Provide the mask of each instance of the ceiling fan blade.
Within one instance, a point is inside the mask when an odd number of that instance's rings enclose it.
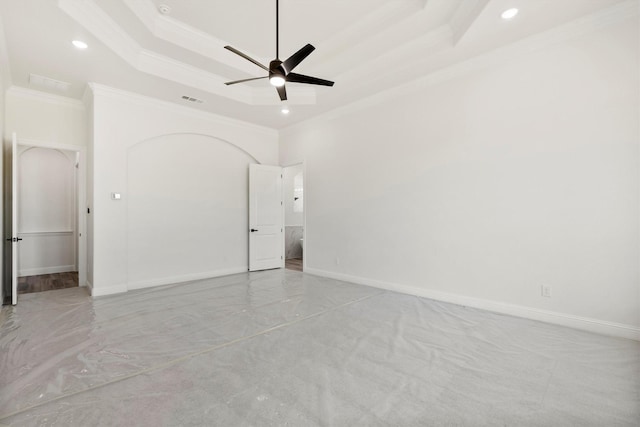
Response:
[[[283,86],[277,87],[276,88],[280,97],[281,101],[286,101],[287,99],[286,89],[284,85]]]
[[[235,81],[227,82],[226,81],[225,85],[232,85],[236,84],[250,81],[263,79],[267,79],[269,77],[267,76],[263,76],[265,77],[260,77],[244,79]]]
[[[230,46],[226,45],[228,46],[224,46],[224,48],[238,55],[251,62],[260,67],[266,71],[269,72],[269,68],[268,68],[254,59],[234,48]]]
[[[315,47],[310,44],[307,44],[294,54],[286,60],[284,61],[282,65],[286,71],[286,74],[290,72],[299,64],[310,54],[315,50]]]
[[[293,73],[288,73],[285,78],[287,82],[300,83],[311,84],[315,85],[328,86],[333,86],[334,82],[314,77]]]

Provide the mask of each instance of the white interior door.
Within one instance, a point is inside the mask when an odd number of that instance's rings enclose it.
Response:
[[[283,240],[284,216],[282,186],[282,167],[251,164],[249,171],[249,228],[249,270],[253,271],[278,268],[284,267],[284,245]]]
[[[18,217],[17,213],[18,207],[18,203],[17,198],[18,194],[18,169],[17,171],[18,164],[17,135],[14,131],[12,135],[12,209],[11,254],[11,290],[12,305],[17,305],[18,283],[18,244],[21,239],[18,236]]]

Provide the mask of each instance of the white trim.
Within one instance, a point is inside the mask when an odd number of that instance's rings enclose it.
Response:
[[[369,79],[373,77],[378,81],[392,81],[397,67],[388,67],[388,61],[383,69],[377,69],[372,65],[374,61],[380,61],[380,55],[375,57],[372,61],[363,60],[362,55],[357,51],[380,51],[379,47],[381,43],[388,46],[392,45],[405,51],[395,64],[404,64],[411,63],[415,58],[415,51],[409,51],[405,49],[406,44],[416,41],[413,37],[407,39],[407,34],[417,34],[422,32],[423,28],[433,25],[424,21],[430,18],[427,6],[428,0],[418,1],[387,1],[377,8],[366,12],[350,25],[339,31],[327,39],[323,40],[319,50],[314,56],[317,66],[314,66],[314,75],[321,75],[327,73],[342,85],[345,81],[344,74],[356,68],[360,70],[355,80]],[[385,55],[390,54],[397,58],[393,52],[398,49],[393,49],[380,54]],[[345,70],[341,75],[335,75],[336,69]],[[430,32],[422,36],[430,37]],[[373,74],[370,70],[377,70]],[[383,78],[383,74],[389,78]]]
[[[449,24],[451,28],[453,37],[453,44],[458,45],[473,24],[478,18],[489,2],[489,0],[464,0],[456,10]]]
[[[122,284],[107,286],[96,287],[91,283],[87,280],[87,286],[89,287],[90,293],[92,297],[96,297],[109,295],[123,293],[127,292],[127,284]]]
[[[130,283],[128,285],[128,290],[142,289],[146,288],[166,285],[183,283],[201,280],[247,272],[249,268],[246,266],[242,266],[231,268],[218,270],[207,272],[168,277],[146,280]]]
[[[0,16],[0,67],[1,69],[0,76],[3,88],[8,88],[12,86],[12,82],[11,69],[9,58],[7,45],[6,40],[6,36],[4,28],[4,24],[2,19]],[[0,304],[1,307],[1,301]]]
[[[87,198],[86,177],[87,171],[86,148],[87,147],[60,143],[44,140],[25,138],[18,138],[18,145],[24,147],[38,147],[79,153],[79,164],[77,168],[76,180],[77,186],[76,190],[77,210],[77,227],[78,237],[76,243],[76,256],[78,264],[77,269],[79,276],[79,283],[82,287],[87,281],[87,272],[88,268],[87,255],[87,249],[86,214]],[[84,111],[84,105],[83,101],[73,100],[76,105],[81,105]],[[24,90],[30,92],[35,92],[28,90]]]
[[[181,21],[162,14],[151,0],[122,0],[125,4],[147,29],[151,34],[160,39],[241,71],[255,76],[256,70],[255,66],[223,49],[228,43]],[[405,28],[398,24],[413,14],[422,11],[425,7],[427,0],[406,2],[387,2],[363,15],[346,27],[332,35],[329,39],[323,40],[321,52],[315,54],[318,63],[326,63],[332,57],[339,53],[343,53],[357,45],[380,36],[380,27],[392,25],[401,31]],[[267,65],[271,59],[243,49],[244,53]],[[352,59],[349,65],[341,68],[348,69],[357,61]],[[272,89],[270,89],[270,101],[268,105],[273,105]],[[298,104],[298,94],[295,94],[295,103]],[[365,75],[370,74],[369,67],[365,70]]]
[[[270,136],[278,136],[278,131],[272,128],[240,120],[227,117],[171,102],[103,85],[92,82],[90,81],[89,86],[95,95],[100,95],[135,103],[139,105],[158,108],[175,113],[188,115],[192,117],[217,122],[222,125],[237,127],[244,130],[249,129]]]
[[[68,272],[73,272],[77,271],[74,265],[63,265],[61,266],[45,267],[19,270],[18,274],[20,278],[21,277],[38,275],[49,274],[61,273]]]
[[[568,327],[605,335],[630,339],[640,341],[640,327],[562,313],[478,298],[426,289],[410,285],[405,285],[382,281],[339,273],[313,268],[305,268],[305,273],[392,291],[454,304],[476,308],[489,311]]]
[[[60,106],[72,108],[85,111],[85,106],[83,102],[74,98],[67,97],[48,93],[23,87],[13,85],[7,89],[6,96],[14,96],[25,99],[34,100]],[[24,138],[20,138],[21,142]]]
[[[91,111],[93,104],[93,92],[88,82],[85,86],[81,100],[82,103],[84,104],[85,108],[88,112]]]
[[[156,37],[221,63],[228,63],[232,67],[249,74],[254,74],[256,70],[255,65],[234,56],[229,52],[223,49],[228,43],[174,18],[161,14],[156,6],[149,0],[123,0],[124,3],[148,30]],[[270,59],[262,57],[253,52],[243,51],[263,64],[269,63]]]
[[[44,236],[64,236],[73,234],[74,230],[61,230],[57,231],[19,231],[18,234],[20,236],[27,236],[31,237],[31,236],[35,237]]]
[[[302,165],[303,181],[303,215],[302,224],[303,232],[302,253],[303,254],[302,258],[303,262],[302,271],[306,273],[307,267],[307,254],[306,250],[307,238],[306,234],[307,202],[306,190],[307,186],[307,176],[306,161],[305,160],[289,164],[280,167],[284,168],[282,169]],[[286,244],[284,251],[286,257]],[[285,223],[285,231],[287,226]],[[284,192],[284,185],[283,190]],[[285,220],[286,222],[286,215]]]
[[[262,105],[279,105],[281,101],[272,92],[269,98],[259,95],[263,92],[246,85],[225,86],[223,83],[231,79],[203,69],[144,48],[133,38],[113,19],[93,1],[81,0],[58,0],[58,7],[82,26],[132,67],[140,72],[166,79],[195,89],[200,90],[252,106],[257,99]],[[299,104],[297,93],[301,93],[300,100],[305,103],[309,102],[308,92],[313,90],[315,102],[315,88],[299,88],[293,87],[287,90],[290,96],[289,104]],[[224,49],[220,49],[220,54],[225,53]],[[142,18],[144,23],[148,19]]]
[[[279,130],[283,132],[299,129],[343,117],[371,107],[384,104],[403,96],[412,95],[427,88],[498,64],[510,62],[517,58],[525,57],[533,52],[543,49],[574,38],[581,35],[591,33],[626,20],[637,17],[640,12],[637,0],[629,0],[536,34],[459,62],[450,64],[432,71],[423,73],[420,77],[397,86],[390,87],[381,91],[293,124]],[[441,45],[443,34],[433,33],[423,37],[426,41],[430,35],[434,38],[432,42],[434,48]]]
[[[30,147],[47,148],[56,150],[65,151],[79,152],[84,153],[86,147],[78,145],[64,144],[59,143],[48,140],[43,140],[19,137],[18,146],[26,147]]]
[[[308,186],[307,183],[307,163],[304,159],[302,163],[303,169],[303,241],[302,246],[303,256],[302,254],[303,264],[302,271],[306,273],[308,268],[307,265],[308,254],[307,249],[308,245],[307,244],[307,202],[308,198],[307,191]]]

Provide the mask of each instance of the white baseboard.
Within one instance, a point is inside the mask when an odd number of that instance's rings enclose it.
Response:
[[[212,278],[234,274],[243,273],[248,271],[247,266],[238,267],[207,272],[162,278],[116,285],[95,287],[91,282],[87,280],[86,284],[89,289],[90,293],[93,297],[124,293],[130,290],[143,289],[153,287],[187,282]]]
[[[109,295],[127,292],[127,284],[120,284],[116,285],[95,287],[92,283],[87,281],[87,284],[89,288],[91,296],[94,297]]]
[[[23,277],[36,275],[49,274],[69,272],[77,271],[75,265],[61,265],[63,266],[58,266],[38,268],[28,269],[23,269],[18,271],[18,276]]]
[[[149,288],[150,287],[160,286],[206,279],[224,276],[247,272],[248,270],[247,266],[238,267],[199,273],[176,276],[141,281],[128,283],[128,290]]]
[[[625,338],[640,341],[640,328],[632,325],[628,325],[545,310],[495,301],[431,290],[408,285],[403,285],[323,270],[305,267],[304,272],[310,274],[407,294],[455,304],[544,322],[611,336]]]

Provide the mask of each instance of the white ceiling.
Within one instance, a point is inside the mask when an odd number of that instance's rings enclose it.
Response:
[[[225,81],[266,75],[262,69],[224,49],[224,45],[229,44],[267,64],[275,55],[275,0],[0,0],[0,11],[6,44],[5,59],[8,63],[12,84],[80,99],[88,82],[95,82],[274,128],[281,128],[430,74],[460,62],[562,24],[629,0],[280,0],[280,56],[282,61],[308,42],[317,48],[295,71],[335,81],[334,88],[287,84],[291,114],[286,117],[280,113],[281,100],[266,80],[231,86],[223,85]],[[70,83],[69,91],[58,92],[28,83],[31,73]],[[499,14],[509,7],[518,7],[521,13],[511,21],[503,21]],[[90,48],[81,52],[70,45],[75,38],[86,41]],[[180,99],[184,95],[202,99],[205,103],[195,104]],[[161,5],[170,6],[171,12],[164,16],[157,8]]]

